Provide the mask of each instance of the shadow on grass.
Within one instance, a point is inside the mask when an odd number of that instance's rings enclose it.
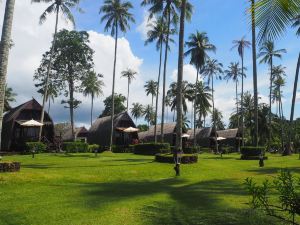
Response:
[[[22,213],[16,213],[12,211],[8,210],[0,210],[0,224],[7,225],[17,225],[15,224],[22,225],[28,225],[30,224],[26,218]]]
[[[279,173],[281,169],[286,169],[292,172],[293,173],[298,173],[299,175],[300,171],[300,168],[298,167],[291,167],[283,168],[273,167],[269,168],[263,167],[265,168],[249,169],[244,171],[251,172],[252,172],[260,174],[278,174],[278,171]]]

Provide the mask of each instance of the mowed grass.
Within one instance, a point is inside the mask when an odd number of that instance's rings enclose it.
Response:
[[[152,156],[139,156],[131,154],[116,154],[105,152],[96,157],[92,154],[38,154],[33,160],[30,155],[5,157],[5,160],[22,162],[21,171],[17,173],[10,173],[0,174],[0,225],[7,225],[105,225],[166,224],[179,225],[185,224],[220,225],[239,225],[280,224],[279,222],[263,215],[253,212],[247,204],[250,199],[243,185],[245,178],[251,177],[260,182],[265,178],[272,179],[281,168],[289,168],[296,174],[300,172],[300,162],[297,155],[286,157],[282,157],[278,155],[270,155],[263,168],[258,168],[258,161],[245,161],[239,160],[239,154],[224,155],[222,160],[219,156],[208,154],[201,154],[198,164],[188,165],[182,165],[182,173],[180,177],[175,177],[172,164],[155,163]]]

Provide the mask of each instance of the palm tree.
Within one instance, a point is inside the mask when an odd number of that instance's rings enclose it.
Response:
[[[128,85],[127,100],[127,112],[129,109],[129,88],[132,80],[135,79],[135,75],[137,75],[137,72],[134,71],[130,69],[126,69],[128,70],[122,71],[121,76],[122,77],[124,77],[128,79]]]
[[[0,150],[1,148],[1,137],[2,131],[3,111],[4,107],[5,91],[7,72],[8,62],[9,52],[11,45],[11,34],[13,19],[15,0],[6,0],[6,5],[3,23],[2,33],[1,37],[0,54]]]
[[[225,125],[223,121],[223,116],[221,111],[220,111],[216,108],[214,111],[214,112],[211,118],[213,126],[215,126],[215,131],[218,130],[223,130],[225,129]],[[217,153],[218,152],[218,148],[217,148],[216,149]],[[216,148],[217,146],[216,144]]]
[[[157,128],[158,106],[159,90],[160,85],[161,69],[162,62],[163,44],[166,43],[167,38],[168,28],[164,22],[162,16],[155,21],[151,24],[149,25],[150,29],[147,33],[148,38],[147,39],[145,43],[145,45],[146,45],[155,41],[156,41],[156,50],[160,52],[159,55],[159,69],[157,83],[156,97],[155,110],[155,120],[154,135],[155,143],[157,143],[157,136],[156,132]],[[170,29],[169,33],[172,34],[176,33],[175,29]],[[169,42],[174,42],[172,38],[169,35]],[[170,49],[169,45],[167,49]]]
[[[143,116],[144,114],[145,119],[148,123],[148,128],[154,121],[154,113],[153,108],[152,106],[148,104],[148,106],[147,104],[144,108]]]
[[[166,113],[167,111],[166,116],[167,114],[166,118],[166,122],[167,122],[168,114],[168,108],[171,107],[171,103],[172,104],[170,96],[167,95],[165,99]]]
[[[45,81],[45,86],[44,90],[42,107],[41,116],[41,123],[43,123],[44,119],[44,110],[48,95],[48,91],[49,79],[52,62],[53,55],[55,46],[58,27],[58,21],[59,13],[62,12],[62,13],[68,21],[70,21],[75,27],[75,21],[71,11],[71,8],[73,8],[78,5],[80,0],[32,0],[32,3],[50,3],[50,4],[42,14],[40,17],[40,24],[43,24],[46,20],[49,14],[55,13],[56,15],[55,27],[52,45],[50,50],[50,54]],[[42,126],[39,131],[39,140],[41,140],[42,130]]]
[[[105,86],[103,81],[98,79],[99,78],[103,78],[103,76],[102,74],[98,74],[97,76],[96,72],[93,71],[89,72],[86,78],[82,81],[83,95],[86,96],[91,96],[91,109],[90,116],[91,116],[90,121],[92,126],[93,116],[93,112],[94,98],[99,96],[101,95],[102,97],[103,93],[103,87]]]
[[[54,99],[57,98],[58,94],[58,91],[55,85],[55,83],[54,85],[51,81],[48,82],[47,95],[45,101],[47,102],[48,100],[48,113],[49,115],[51,104],[51,100],[54,104]],[[44,94],[45,84],[43,81],[41,84],[35,84],[36,87],[42,86],[42,88],[40,88],[37,92],[41,94],[44,98]],[[49,79],[50,80],[50,76]]]
[[[128,11],[133,8],[131,3],[127,1],[122,2],[122,0],[105,0],[103,5],[100,9],[100,14],[104,14],[101,18],[101,22],[107,21],[106,22],[104,30],[107,31],[111,28],[111,36],[115,36],[114,62],[113,71],[112,94],[112,101],[111,120],[110,143],[110,150],[113,143],[113,128],[114,106],[114,94],[115,84],[116,64],[117,56],[118,38],[118,34],[119,30],[125,33],[130,27],[129,22],[135,22],[133,15]]]
[[[275,57],[281,59],[282,55],[280,54],[285,53],[286,53],[286,50],[284,49],[275,50],[275,47],[273,42],[271,41],[268,41],[264,42],[260,49],[260,51],[258,57],[261,58],[260,63],[267,63],[270,67],[270,78],[269,97],[269,122],[270,132],[269,134],[268,145],[270,149],[270,145],[272,134],[271,125],[272,103],[272,91],[273,71],[273,61]]]
[[[5,87],[5,92],[4,107],[4,112],[9,111],[11,108],[10,103],[14,102],[16,101],[15,97],[18,95],[12,91],[14,90],[10,87],[7,87],[7,84]]]
[[[148,80],[144,86],[146,93],[147,96],[150,95],[152,96],[151,106],[153,109],[153,104],[154,96],[158,95],[157,94],[157,88],[158,84],[157,82],[153,80],[149,80],[149,82]]]
[[[131,109],[131,113],[132,115],[136,120],[137,123],[137,119],[141,117],[142,116],[144,112],[144,108],[142,104],[138,103],[134,103],[132,104],[133,106]]]
[[[185,44],[189,49],[185,52],[185,56],[190,55],[190,64],[195,65],[196,69],[197,70],[195,87],[197,86],[198,82],[199,73],[200,69],[204,66],[205,62],[209,56],[207,54],[208,51],[212,51],[215,52],[217,48],[213,45],[209,43],[208,35],[204,32],[199,32],[198,30],[195,34],[191,34],[189,37],[189,42],[188,40]],[[195,124],[196,118],[196,104],[194,104],[194,137],[196,134],[196,122]],[[195,89],[195,96],[197,96],[197,89]],[[194,147],[196,144],[196,139],[194,139]]]
[[[243,37],[239,40],[234,40],[233,43],[234,47],[233,45],[232,49],[235,48],[239,49],[238,50],[238,53],[241,58],[242,68],[242,74],[245,75],[244,70],[244,58],[245,48],[250,48],[251,44],[252,43],[248,41]],[[244,111],[242,107],[241,108],[241,113],[242,133],[242,146],[244,146]],[[241,101],[241,105],[243,105],[244,91],[244,76],[242,76],[242,82]]]

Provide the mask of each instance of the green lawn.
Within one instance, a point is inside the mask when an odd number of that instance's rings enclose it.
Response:
[[[102,153],[96,158],[91,154],[54,155],[41,154],[32,159],[30,155],[5,157],[5,160],[16,160],[22,163],[21,172],[0,174],[0,225],[27,225],[113,225],[118,224],[123,225],[148,224],[177,225],[186,224],[227,225],[234,224],[239,225],[280,224],[267,217],[253,212],[247,204],[249,197],[244,189],[243,182],[246,177],[254,177],[257,181],[266,178],[271,179],[280,168],[289,168],[296,173],[300,172],[300,162],[297,155],[288,157],[270,156],[264,168],[258,168],[258,161],[246,161],[238,160],[238,154],[226,155],[222,158],[211,154],[201,154],[198,164],[188,165],[183,165],[181,178],[175,177],[172,164],[164,164],[153,162],[153,156],[139,156],[131,154],[124,154]]]

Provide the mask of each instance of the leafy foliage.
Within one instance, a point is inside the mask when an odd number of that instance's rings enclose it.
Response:
[[[124,105],[125,100],[126,102],[126,97],[121,94],[119,94],[115,93],[114,98],[114,104],[115,114],[118,114],[126,110],[126,107]],[[99,117],[101,117],[110,116],[111,114],[112,100],[112,96],[108,96],[104,101],[105,108],[102,113]]]

